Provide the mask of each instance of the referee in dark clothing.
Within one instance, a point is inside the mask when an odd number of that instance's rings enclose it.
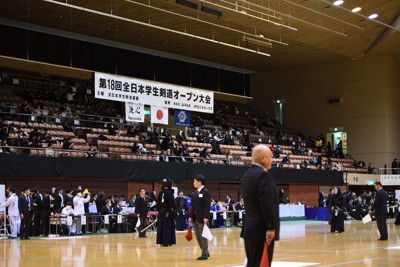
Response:
[[[374,204],[372,205],[370,213],[374,213],[379,231],[380,233],[380,238],[377,240],[384,241],[388,239],[387,224],[386,219],[387,221],[387,200],[388,196],[387,192],[383,189],[381,182],[375,182],[374,186],[376,191],[377,191],[375,198]]]
[[[268,249],[269,265],[271,266],[274,248],[274,241],[279,239],[279,230],[280,226],[279,215],[279,195],[274,181],[269,172],[272,160],[272,153],[268,146],[264,145],[257,145],[252,152],[252,165],[244,174],[242,180],[242,194],[245,205],[245,212],[244,223],[241,235],[244,239],[247,261],[247,267],[259,267],[261,261],[265,242],[268,242]]]

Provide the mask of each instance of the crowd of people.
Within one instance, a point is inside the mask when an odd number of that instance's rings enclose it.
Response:
[[[349,191],[342,193],[340,187],[335,187],[330,190],[329,194],[326,197],[323,192],[320,191],[318,201],[320,207],[326,207],[330,213],[331,232],[339,233],[344,232],[344,219],[355,220],[361,220],[374,209],[374,205],[376,204],[377,192],[368,191],[364,190],[363,194],[357,195],[355,192]],[[392,218],[399,217],[395,224],[400,224],[400,218],[398,210],[399,204],[393,192],[389,192],[385,201],[386,218]],[[371,218],[375,219],[374,213]]]
[[[37,186],[23,188],[19,193],[13,186],[6,186],[7,202],[1,203],[1,207],[7,207],[11,238],[15,238],[22,228],[26,239],[32,236],[48,236],[54,230],[50,223],[50,217],[59,216],[63,225],[61,234],[70,235],[81,235],[87,231],[87,227],[82,227],[81,216],[90,214],[109,215],[115,215],[122,214],[127,215],[129,224],[129,231],[135,231],[137,221],[136,214],[139,218],[140,223],[137,227],[140,237],[144,237],[146,233],[144,230],[149,211],[156,212],[160,215],[165,216],[166,210],[172,210],[168,217],[173,220],[168,222],[168,228],[172,227],[180,232],[188,228],[187,221],[191,205],[191,196],[186,195],[182,190],[178,191],[177,197],[174,199],[171,180],[167,179],[163,183],[163,190],[157,195],[155,191],[148,192],[142,187],[137,194],[132,194],[128,199],[124,194],[118,195],[106,196],[104,192],[91,193],[79,186],[72,189],[65,189],[61,187],[53,187],[50,191],[42,190]],[[225,223],[221,212],[228,211],[244,211],[243,199],[236,202],[228,195],[225,201],[212,201],[210,207],[210,227],[233,226],[231,225],[241,226],[241,219],[237,213],[229,218],[229,223]],[[110,216],[109,224],[106,230],[100,225],[89,231],[108,232],[122,232],[123,228],[118,224],[115,216]],[[23,220],[20,214],[22,209],[28,209]],[[67,225],[67,219],[70,215],[74,219]],[[136,209],[125,211],[125,207]],[[215,219],[212,213],[216,212]]]

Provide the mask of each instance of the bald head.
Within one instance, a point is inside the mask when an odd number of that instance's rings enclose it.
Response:
[[[262,165],[264,168],[269,169],[271,168],[272,158],[272,153],[268,146],[264,145],[258,145],[253,149],[252,154],[252,162],[255,163]]]

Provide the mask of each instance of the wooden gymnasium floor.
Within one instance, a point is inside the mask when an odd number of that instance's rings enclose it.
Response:
[[[23,266],[28,267],[44,267],[55,266],[70,267],[131,266],[233,266],[242,266],[245,257],[243,243],[239,236],[240,228],[213,229],[214,240],[209,245],[211,256],[208,261],[198,261],[194,260],[201,254],[194,238],[190,243],[186,241],[184,232],[177,233],[177,245],[170,247],[158,247],[155,243],[155,232],[150,232],[147,239],[139,239],[136,234],[116,234],[69,237],[41,238],[33,238],[29,240],[0,240],[0,266],[11,267]],[[400,226],[395,227],[392,220],[388,220],[389,236],[389,241],[377,241],[378,235],[375,221],[365,225],[360,222],[345,222],[345,233],[339,234],[330,234],[328,224],[324,222],[310,221],[282,222],[281,239],[276,245],[273,267],[286,266],[290,267],[315,266],[400,266]]]

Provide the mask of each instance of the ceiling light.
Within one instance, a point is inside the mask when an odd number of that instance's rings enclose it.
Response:
[[[375,14],[371,14],[370,16],[367,17],[370,19],[374,19],[378,17],[378,14],[374,13]]]
[[[242,40],[246,42],[252,43],[254,44],[263,46],[268,47],[272,47],[272,43],[268,40],[262,40],[254,38],[247,36],[242,36]]]
[[[343,4],[345,2],[342,0],[335,0],[337,1],[333,2],[333,5],[338,6]]]
[[[356,7],[352,9],[352,12],[355,13],[359,12],[362,8],[360,7]]]

